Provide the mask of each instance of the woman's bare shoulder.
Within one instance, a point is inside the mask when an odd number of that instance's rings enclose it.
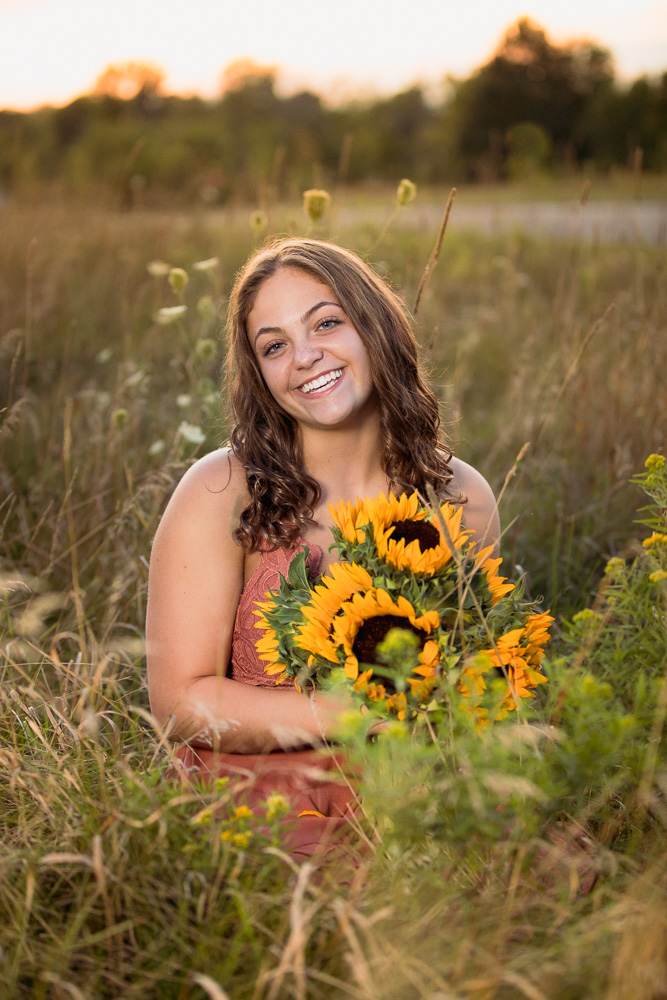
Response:
[[[185,521],[192,524],[192,518],[201,525],[211,521],[218,527],[226,529],[225,534],[231,533],[237,525],[240,514],[247,501],[247,489],[245,471],[231,449],[222,448],[203,456],[189,468],[176,487],[163,517],[161,527],[162,531],[171,524]]]
[[[485,477],[475,468],[462,460],[452,456],[449,462],[453,475],[451,485],[454,491],[459,492],[466,498],[463,517],[466,526],[475,532],[479,546],[493,544],[497,550],[500,539],[500,526],[495,496]]]
[[[231,449],[226,447],[212,452],[197,460],[186,472],[174,491],[174,498],[194,499],[209,500],[214,504],[218,501],[226,505],[240,496],[245,497],[247,493],[245,470]]]

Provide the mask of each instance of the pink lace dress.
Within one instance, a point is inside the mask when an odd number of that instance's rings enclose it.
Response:
[[[295,857],[306,857],[326,851],[350,825],[349,821],[355,812],[357,801],[342,755],[312,749],[254,754],[229,754],[190,744],[179,747],[176,752],[177,764],[183,780],[228,777],[234,781],[241,801],[255,809],[273,792],[279,792],[289,800],[291,808],[287,823],[287,846]],[[229,673],[232,679],[257,687],[276,687],[274,678],[265,673],[255,646],[255,640],[261,633],[254,627],[256,620],[256,602],[264,598],[268,589],[278,589],[280,574],[286,576],[292,559],[304,547],[300,544],[290,550],[279,549],[263,553],[259,564],[246,585],[240,598],[234,625]],[[321,551],[312,545],[307,559],[311,570],[316,572],[321,560]],[[289,688],[287,681],[276,690]]]

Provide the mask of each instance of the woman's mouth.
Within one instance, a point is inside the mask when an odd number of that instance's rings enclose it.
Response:
[[[305,383],[299,387],[299,391],[305,394],[309,394],[326,388],[340,379],[343,373],[343,369],[336,369],[325,373]]]

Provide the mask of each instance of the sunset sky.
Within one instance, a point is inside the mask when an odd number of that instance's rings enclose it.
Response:
[[[325,5],[312,0],[48,0],[0,0],[0,108],[26,109],[43,104],[62,104],[91,89],[98,75],[110,62],[151,61],[165,69],[167,92],[217,94],[222,68],[241,57],[280,67],[279,80],[287,91],[306,86],[339,100],[352,94],[393,92],[416,81],[434,85],[447,74],[464,76],[488,59],[507,27],[525,14],[540,24],[557,44],[575,37],[589,37],[613,50],[619,76],[626,79],[667,69],[667,3],[645,0],[530,0],[527,7],[517,0],[340,0]]]

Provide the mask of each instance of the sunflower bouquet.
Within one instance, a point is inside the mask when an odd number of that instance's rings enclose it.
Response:
[[[546,680],[539,668],[553,618],[536,603],[523,600],[523,588],[498,574],[502,559],[493,557],[493,547],[475,549],[473,533],[462,526],[462,509],[447,502],[430,508],[420,503],[417,493],[331,504],[333,542],[339,557],[320,578],[310,582],[307,565],[307,547],[292,560],[287,577],[258,604],[258,653],[277,685],[292,680],[300,689],[323,686],[329,679],[343,676],[357,700],[382,717],[418,718],[454,699],[480,726],[504,718]]]

